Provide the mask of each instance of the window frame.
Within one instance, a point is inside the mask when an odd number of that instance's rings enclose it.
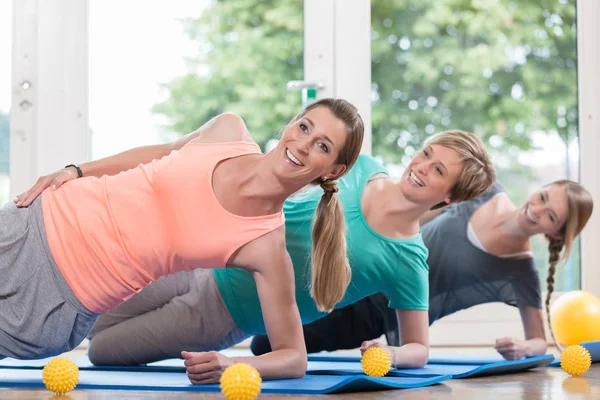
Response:
[[[30,187],[39,176],[52,172],[68,163],[88,161],[90,157],[90,134],[88,118],[88,18],[89,0],[13,0],[12,102],[11,113],[11,156],[10,163],[11,197]],[[305,81],[324,81],[325,86],[318,97],[332,96],[345,98],[357,105],[363,117],[366,129],[363,152],[371,154],[371,115],[370,0],[304,0],[305,22]],[[595,39],[600,36],[600,25],[595,24],[600,17],[600,2],[578,0],[578,80],[579,100],[580,180],[596,200],[600,199],[600,183],[595,175],[599,172],[600,133],[600,80],[596,73],[600,68],[600,45]],[[518,309],[500,304],[486,304],[462,311],[437,322],[431,329],[431,345],[492,345],[496,337],[513,334],[519,338],[523,335]],[[596,211],[582,234],[582,288],[600,296],[600,268],[595,267],[600,260],[600,220]],[[26,91],[21,84],[26,81],[31,84]],[[32,104],[27,108],[19,106],[25,102]]]
[[[597,177],[600,167],[598,156],[600,152],[600,79],[597,73],[600,69],[600,45],[596,39],[600,36],[600,26],[596,23],[600,16],[600,2],[577,0],[577,46],[580,161],[580,174],[579,181],[589,190],[596,202],[600,201],[600,181]],[[506,336],[524,338],[524,332],[518,308],[498,303],[489,303],[463,310],[440,320],[433,324],[430,330],[430,342],[432,346],[493,346],[497,338]],[[600,297],[600,270],[597,266],[600,259],[600,218],[595,211],[581,236],[581,289],[588,291]],[[544,317],[548,343],[552,344],[547,323]],[[554,292],[551,301],[560,296],[563,292]],[[543,298],[547,295],[544,291]]]

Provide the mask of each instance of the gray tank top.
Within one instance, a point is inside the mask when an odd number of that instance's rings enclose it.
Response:
[[[500,258],[485,252],[473,245],[467,237],[467,226],[474,212],[493,197],[504,190],[499,183],[495,183],[489,191],[475,199],[458,203],[447,208],[437,217],[423,226],[421,230],[423,239],[429,250],[429,256],[427,262],[429,266],[429,284],[430,288],[429,321],[430,325],[436,320],[460,310],[479,304],[493,302],[502,302],[512,306],[520,304],[541,308],[541,290],[539,274],[533,258],[517,260]]]

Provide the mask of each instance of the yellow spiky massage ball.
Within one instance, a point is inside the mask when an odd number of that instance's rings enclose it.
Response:
[[[222,394],[229,400],[252,400],[256,398],[260,392],[262,379],[258,371],[253,367],[244,363],[236,363],[226,368],[220,379],[220,386]]]
[[[42,372],[42,379],[47,389],[57,394],[63,394],[69,392],[74,389],[78,382],[79,376],[79,370],[76,364],[71,360],[63,357],[59,357],[53,359],[47,363]]]
[[[566,372],[573,376],[579,376],[585,374],[589,370],[591,363],[591,356],[587,349],[579,345],[571,345],[564,349],[560,358],[561,364],[561,368]]]
[[[382,348],[378,347],[371,347],[364,352],[361,361],[362,368],[366,375],[376,377],[381,377],[387,374],[391,367],[392,363],[391,357],[387,351]]]

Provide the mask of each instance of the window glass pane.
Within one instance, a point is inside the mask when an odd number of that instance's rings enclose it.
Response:
[[[11,88],[12,22],[12,1],[2,1],[0,4],[0,53],[3,61],[0,65],[0,204],[4,204],[9,201],[9,192],[10,188],[9,169],[10,134],[9,125],[10,127],[9,115],[12,89]]]
[[[434,133],[450,129],[468,130],[480,135],[492,153],[499,179],[516,205],[520,206],[541,185],[563,178],[578,180],[579,152],[578,137],[576,33],[576,0],[565,0],[534,2],[522,0],[474,1],[470,0],[372,0],[372,62],[373,154],[378,157],[398,176],[427,137]],[[557,291],[580,288],[579,246],[577,242],[570,260],[556,275]],[[547,242],[541,237],[534,237],[533,241],[535,256],[544,281],[548,264]]]
[[[182,134],[189,133],[214,116],[225,111],[234,111],[242,116],[253,136],[263,147],[301,107],[301,93],[287,91],[286,82],[303,78],[303,38],[302,1],[245,1],[172,0],[167,2],[92,0],[90,4],[90,120],[93,142],[92,157],[98,158],[136,146],[170,141]]]

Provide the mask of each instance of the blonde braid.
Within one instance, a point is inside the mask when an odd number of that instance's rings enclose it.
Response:
[[[551,296],[554,290],[554,282],[555,284],[554,276],[556,271],[556,267],[560,259],[560,253],[564,246],[564,241],[561,239],[556,239],[550,238],[548,247],[549,251],[549,265],[547,281],[547,294],[545,302],[545,306],[547,315],[547,319],[550,332],[553,340],[556,346],[560,349],[562,349],[561,345],[557,342],[552,329],[550,311],[550,304]]]

